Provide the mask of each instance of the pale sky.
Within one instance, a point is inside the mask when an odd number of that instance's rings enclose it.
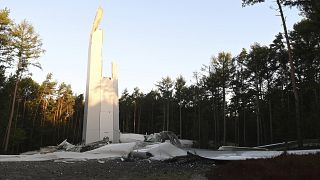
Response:
[[[222,51],[231,52],[233,56],[238,54],[242,48],[249,48],[255,41],[268,46],[276,34],[282,30],[281,22],[275,10],[274,1],[269,0],[269,4],[264,3],[250,7],[242,8],[240,0],[110,0],[0,0],[0,8],[8,7],[11,11],[10,16],[17,22],[26,19],[34,25],[35,29],[41,36],[46,52],[39,60],[44,70],[32,69],[33,79],[41,83],[49,72],[53,73],[53,78],[60,83],[64,82],[71,85],[74,92],[78,94],[85,93],[86,81],[89,36],[96,10],[100,5],[104,10],[104,15],[101,26],[104,31],[103,59],[105,76],[111,76],[111,61],[117,62],[119,69],[119,94],[126,88],[131,92],[134,87],[139,87],[145,94],[155,87],[155,83],[167,75],[174,79],[181,74],[188,81],[192,80],[192,72],[199,71],[203,64],[208,64],[211,57]],[[285,12],[288,23],[288,28],[292,29],[293,24],[299,21],[298,10],[288,8]]]

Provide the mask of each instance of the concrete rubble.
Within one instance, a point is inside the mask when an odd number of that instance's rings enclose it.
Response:
[[[122,161],[132,161],[144,159],[149,161],[158,160],[162,161],[182,157],[187,157],[189,156],[203,158],[208,160],[221,161],[255,159],[271,158],[282,155],[283,153],[300,155],[303,154],[311,154],[320,153],[320,149],[310,150],[288,151],[279,151],[271,150],[261,147],[245,147],[223,146],[216,151],[203,149],[192,148],[193,141],[189,140],[179,140],[177,136],[173,133],[168,131],[148,135],[136,134],[120,134],[120,143],[112,143],[106,138],[100,141],[91,143],[84,145],[73,145],[65,140],[57,146],[51,146],[40,148],[40,150],[23,153],[19,155],[0,155],[0,161],[41,161],[52,160],[55,162],[61,162],[84,161],[94,159],[101,161],[101,159],[114,158],[121,158]]]

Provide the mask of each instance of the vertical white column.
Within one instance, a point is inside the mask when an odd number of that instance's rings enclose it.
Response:
[[[101,29],[97,29],[99,26],[102,16],[103,12],[102,8],[98,8],[98,10],[94,22],[90,38],[88,63],[87,76],[86,96],[83,129],[83,142],[86,144],[93,142],[99,141],[108,136],[110,140],[115,143],[119,142],[120,137],[119,124],[119,111],[118,88],[118,72],[116,64],[112,64],[112,74],[111,78],[102,78],[102,56],[103,36],[103,32]]]
[[[112,76],[111,78],[107,77],[103,78],[101,82],[101,102],[100,123],[100,129],[101,127],[100,135],[100,139],[103,139],[105,137],[109,137],[109,140],[113,142],[114,143],[118,143],[120,138],[119,123],[119,115],[118,94],[117,71],[116,66],[114,63],[112,66]]]
[[[96,141],[100,139],[99,132],[100,134],[100,124],[99,120],[101,103],[100,104],[101,98],[101,90],[102,64],[102,54],[103,34],[103,30],[99,29],[92,33],[91,37],[91,41],[89,47],[89,56],[88,61],[87,80],[86,92],[85,109],[83,129],[83,140],[85,144]]]
[[[113,63],[112,64],[112,71],[113,89],[114,93],[113,104],[113,124],[113,142],[119,142],[120,138],[119,121],[119,103],[118,86],[118,68],[117,64]]]

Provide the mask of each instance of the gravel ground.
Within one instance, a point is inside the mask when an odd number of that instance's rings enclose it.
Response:
[[[123,161],[120,159],[114,159],[94,160],[75,162],[55,162],[51,161],[33,162],[0,162],[0,180],[5,179],[114,179],[160,179],[206,179],[204,174],[215,166],[213,161],[206,160],[187,156],[189,157],[178,158],[168,161],[160,161],[138,160]]]

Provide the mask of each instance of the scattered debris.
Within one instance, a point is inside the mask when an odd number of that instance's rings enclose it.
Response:
[[[79,153],[80,152],[84,152],[96,149],[104,146],[110,144],[109,139],[110,138],[104,138],[104,139],[100,141],[94,142],[81,146]]]
[[[164,160],[169,159],[174,157],[185,156],[187,155],[187,153],[186,151],[179,148],[170,143],[167,142],[163,143],[154,145],[150,145],[150,149],[147,151],[154,156],[149,159],[156,160]]]
[[[121,133],[120,136],[120,141],[121,143],[136,142],[141,142],[145,141],[146,138],[145,135],[139,134],[127,133],[123,134],[125,133]]]
[[[166,140],[170,141],[170,143],[178,147],[181,147],[181,144],[178,138],[173,132],[169,131],[161,131],[163,132],[151,134],[147,136],[145,141],[148,142],[160,142],[162,143],[168,141]]]
[[[221,161],[238,160],[255,159],[270,158],[279,156],[285,152],[283,151],[271,151],[267,149],[268,145],[264,147],[246,147],[226,146],[222,146],[216,151],[191,148],[195,141],[187,140],[180,140],[173,132],[167,131],[162,132],[148,135],[134,134],[121,134],[120,140],[123,143],[113,144],[109,141],[109,138],[105,138],[101,141],[91,143],[84,145],[73,145],[65,140],[56,146],[49,146],[41,148],[39,151],[32,151],[24,153],[20,155],[0,155],[0,161],[43,161],[52,160],[55,162],[62,162],[85,161],[91,159],[97,159],[99,163],[106,163],[101,159],[112,158],[121,158],[121,161],[136,161],[143,160],[147,161],[156,160],[162,161],[173,160],[177,158],[190,156],[208,160]],[[319,153],[320,149],[314,150],[284,151],[288,154],[310,154]],[[282,144],[275,144],[276,147]]]
[[[58,150],[58,147],[56,146],[49,146],[45,147],[40,148],[40,150],[38,151],[34,151],[28,153],[31,154],[33,152],[34,152],[34,154],[38,153],[39,151],[42,155],[43,154],[54,152]]]
[[[159,143],[145,146],[144,148],[140,148],[133,151],[130,155],[134,158],[148,159],[155,160],[166,160],[174,157],[181,156],[186,156],[187,154],[187,152],[186,151],[175,146],[168,142],[163,142],[165,143]]]
[[[12,161],[46,161],[51,160],[55,161],[58,160],[62,162],[63,161],[86,161],[92,159],[96,159],[117,158],[127,158],[130,152],[134,150],[134,147],[136,147],[136,143],[122,143],[120,144],[108,144],[104,146],[90,151],[84,152],[77,152],[59,151],[48,153],[43,154],[39,153],[30,155],[0,155],[0,162],[3,161],[7,161],[5,162]]]
[[[179,139],[180,143],[181,143],[181,147],[184,148],[190,148],[194,147],[195,142],[192,140],[183,139]]]
[[[147,159],[153,156],[152,155],[152,154],[148,152],[136,150],[135,150],[131,152],[130,151],[129,158],[134,160],[135,159]]]
[[[87,151],[81,154],[91,154],[106,155],[114,157],[127,157],[131,151],[133,151],[136,146],[136,143],[134,142],[130,143],[124,143],[112,144],[108,144],[99,148],[91,150],[92,151]]]
[[[265,148],[253,147],[244,147],[228,146],[222,146],[217,149],[220,151],[267,151],[269,150]]]
[[[297,141],[288,141],[286,142],[282,142],[273,144],[269,144],[260,146],[257,147],[261,148],[265,148],[271,150],[294,150],[301,149],[299,146]],[[320,147],[320,139],[304,139],[303,142],[303,147],[302,149],[306,150],[311,149],[319,149]]]
[[[82,145],[77,146],[72,144],[66,141],[68,140],[66,138],[64,141],[57,146],[57,150],[61,150],[73,152],[80,152],[81,146]]]

